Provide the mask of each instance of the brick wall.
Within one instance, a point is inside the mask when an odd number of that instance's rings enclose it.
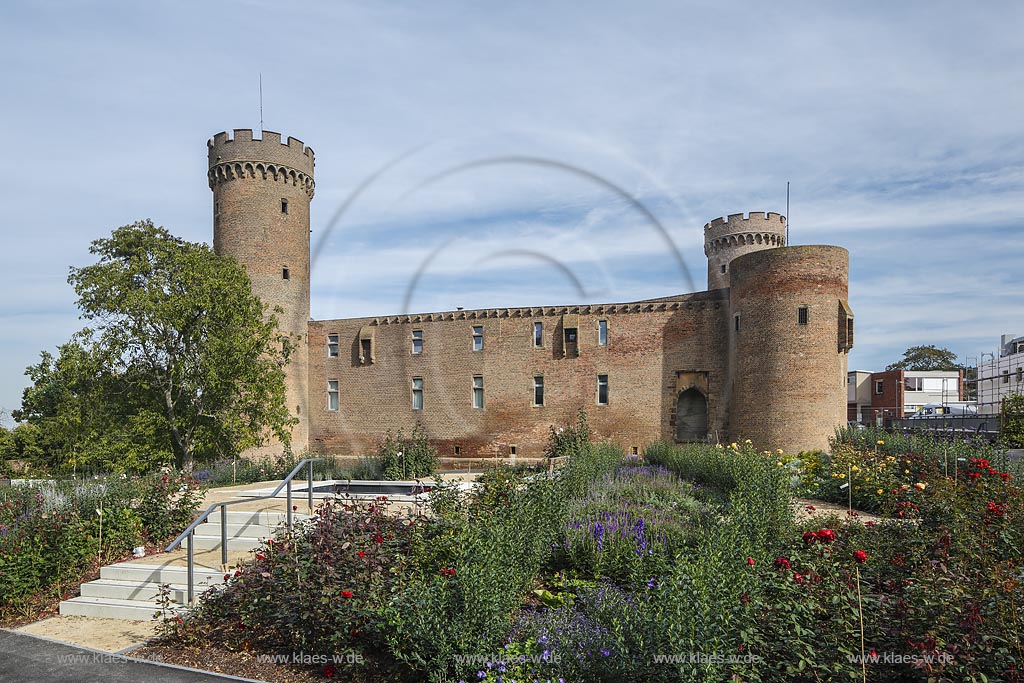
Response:
[[[311,448],[316,451],[344,455],[371,453],[385,430],[410,430],[419,421],[443,456],[452,456],[459,445],[461,457],[508,457],[510,446],[516,445],[518,458],[540,458],[551,428],[573,421],[579,408],[585,408],[594,433],[628,448],[671,437],[678,372],[707,373],[710,431],[723,434],[727,407],[722,389],[726,378],[725,357],[720,346],[726,330],[727,294],[721,290],[627,305],[449,312],[441,314],[310,322],[310,394]],[[563,356],[564,320],[578,329],[578,356]],[[373,336],[374,363],[360,363],[360,333]],[[327,381],[339,381],[339,411],[327,411]],[[473,376],[484,377],[484,409],[473,409]],[[424,409],[412,408],[412,378],[423,378]],[[545,406],[533,406],[534,376],[544,377]],[[608,405],[598,405],[598,375],[608,375]],[[327,339],[333,333],[339,336],[340,350],[337,358],[327,357]],[[473,326],[483,326],[484,350],[473,351]],[[412,355],[412,331],[423,331],[423,353]],[[608,321],[608,346],[598,345],[598,321]],[[533,346],[533,323],[543,324],[543,347]]]

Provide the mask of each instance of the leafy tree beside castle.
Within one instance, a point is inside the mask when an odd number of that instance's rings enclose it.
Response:
[[[885,370],[903,370],[920,371],[943,370],[958,370],[963,367],[959,362],[955,353],[948,349],[936,347],[935,345],[920,345],[908,348],[903,354],[902,359],[887,366]]]
[[[95,240],[89,251],[99,258],[96,264],[72,270],[68,279],[78,295],[78,306],[89,325],[63,346],[57,359],[44,352],[40,363],[26,370],[34,384],[25,390],[22,407],[14,416],[38,426],[43,435],[43,443],[59,456],[57,464],[65,468],[81,463],[102,464],[112,469],[144,469],[162,461],[190,469],[197,460],[228,456],[264,443],[272,435],[287,444],[292,419],[285,404],[284,369],[291,351],[291,341],[279,332],[277,321],[252,292],[247,274],[234,259],[217,256],[208,245],[184,241],[146,220],[116,229],[110,238]]]

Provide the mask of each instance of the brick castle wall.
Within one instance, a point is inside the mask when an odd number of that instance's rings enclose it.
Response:
[[[709,429],[720,434],[724,431],[727,407],[720,391],[726,380],[725,356],[720,351],[728,307],[724,292],[707,292],[651,302],[620,305],[451,312],[440,314],[310,322],[310,444],[313,451],[349,455],[372,453],[385,431],[402,429],[408,434],[418,422],[424,427],[442,457],[453,456],[458,445],[461,457],[508,457],[514,444],[519,458],[541,458],[551,428],[574,421],[578,409],[584,408],[596,437],[641,449],[657,440],[672,439],[678,373],[707,373],[709,391]],[[563,355],[565,324],[578,326],[578,356]],[[373,336],[374,363],[365,364],[360,361],[360,333]],[[327,381],[339,381],[339,410],[327,411]],[[484,378],[484,409],[473,408],[473,376]],[[423,410],[412,408],[412,379],[423,378]],[[533,406],[534,377],[544,377],[544,406]],[[598,375],[608,375],[608,405],[598,405]],[[473,326],[483,326],[483,351],[473,351]],[[412,331],[423,331],[423,353],[412,354]],[[328,357],[328,334],[339,336],[339,357]],[[533,347],[533,323],[543,324],[543,347]],[[607,320],[608,344],[598,345],[598,321]]]

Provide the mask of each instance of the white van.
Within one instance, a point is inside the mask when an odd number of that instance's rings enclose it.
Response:
[[[930,403],[923,406],[915,413],[906,419],[916,419],[950,417],[972,417],[977,415],[977,404],[973,402],[949,402],[944,404],[936,403]]]

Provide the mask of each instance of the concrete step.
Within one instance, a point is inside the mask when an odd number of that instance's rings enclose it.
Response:
[[[229,524],[257,524],[265,526],[274,527],[287,521],[287,513],[283,511],[268,511],[264,510],[254,511],[229,510],[227,514]],[[220,524],[221,512],[219,508],[209,515],[206,522]],[[293,521],[310,518],[308,514],[293,512]]]
[[[106,566],[100,569],[100,579],[134,582],[138,584],[144,583],[182,585],[187,585],[187,566],[169,566],[138,564],[125,562]],[[196,566],[194,570],[194,585],[205,587],[223,582],[224,572],[217,568]]]
[[[60,603],[60,615],[74,615],[125,620],[152,621],[161,606],[156,602],[128,600],[110,598],[81,596]]]
[[[215,533],[212,529],[206,534],[199,534],[201,527],[197,528],[197,532],[192,538],[194,550],[212,550],[221,548],[221,536],[218,528]],[[244,551],[253,549],[258,547],[264,539],[268,538],[268,536],[256,537],[255,536],[233,537],[229,536],[227,546],[229,550],[239,550]],[[182,543],[182,547],[187,549],[189,545],[189,540],[187,539]]]
[[[157,602],[160,596],[159,584],[105,579],[98,579],[81,585],[81,597],[90,597],[153,603]],[[187,600],[187,588],[185,584],[169,586],[169,598],[177,604],[185,604]],[[204,586],[199,592],[206,590]]]

